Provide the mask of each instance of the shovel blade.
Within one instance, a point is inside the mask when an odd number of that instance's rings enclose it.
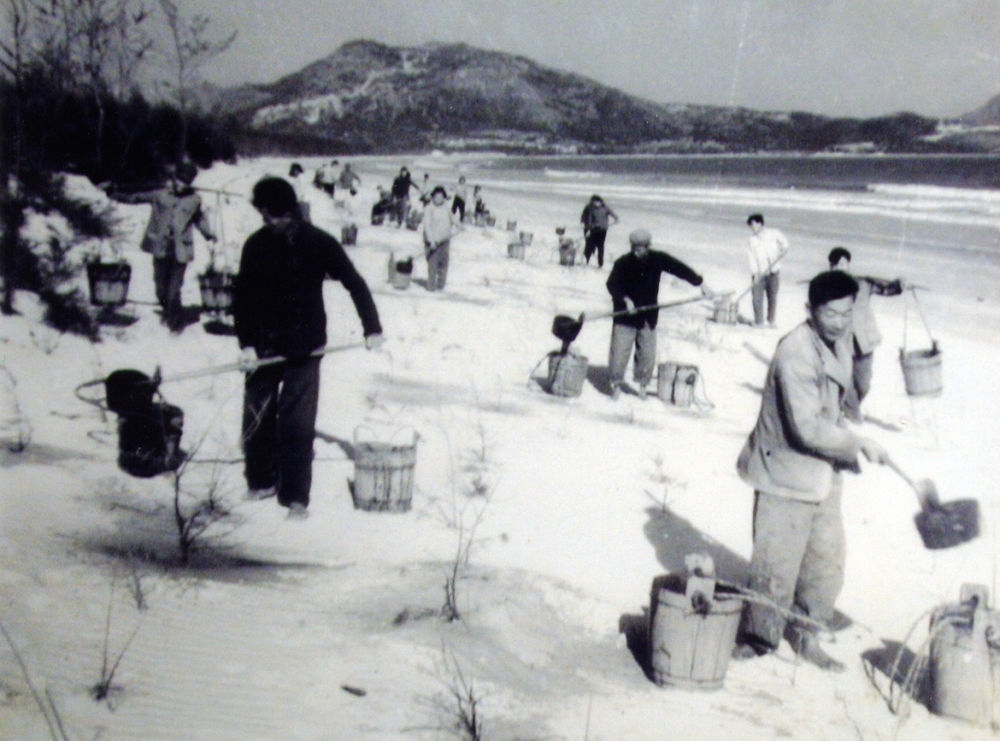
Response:
[[[567,344],[575,340],[581,330],[583,322],[582,316],[578,319],[563,315],[559,315],[554,318],[551,330],[554,336],[563,342]]]

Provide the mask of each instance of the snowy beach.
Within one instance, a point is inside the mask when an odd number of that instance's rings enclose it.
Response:
[[[156,318],[149,258],[137,249],[148,207],[117,205],[133,276],[123,326],[104,326],[100,344],[47,329],[33,295],[18,294],[19,315],[0,322],[0,348],[34,433],[27,451],[0,453],[0,621],[8,636],[0,645],[0,738],[36,739],[51,733],[11,646],[72,739],[451,739],[462,690],[471,686],[487,739],[844,739],[986,739],[991,730],[929,713],[925,685],[903,696],[887,677],[900,649],[905,667],[926,651],[928,612],[957,600],[962,583],[985,584],[996,602],[999,497],[992,479],[1000,468],[1000,397],[994,385],[1000,358],[1000,191],[892,183],[845,191],[657,183],[592,170],[523,172],[446,155],[350,159],[363,181],[358,195],[339,205],[310,187],[313,222],[337,236],[345,223],[359,224],[358,243],[347,251],[373,291],[387,339],[382,352],[348,349],[324,359],[310,519],[289,523],[275,501],[245,502],[239,446],[242,377],[235,371],[162,384],[163,397],[185,410],[183,447],[195,454],[184,484],[201,493],[214,486],[228,515],[208,528],[188,567],[178,565],[171,478],[131,478],[116,467],[116,418],[76,398],[74,387],[124,367],[173,375],[235,361],[237,341],[201,322],[172,337]],[[804,319],[805,288],[836,244],[853,251],[853,270],[926,288],[873,302],[883,336],[862,433],[881,441],[907,474],[936,481],[943,500],[976,497],[982,513],[981,537],[954,549],[926,551],[913,524],[918,502],[904,481],[888,469],[868,465],[845,481],[848,576],[837,606],[851,621],[825,648],[849,668],[837,676],[799,662],[786,644],[773,656],[729,665],[723,690],[702,693],[655,686],[638,660],[653,577],[683,570],[685,555],[707,551],[724,579],[742,583],[751,545],[752,491],[736,476],[735,459],[756,418],[767,364],[778,339]],[[608,311],[607,269],[559,266],[556,226],[580,238],[579,212],[597,192],[621,218],[608,235],[608,264],[626,251],[629,230],[648,228],[654,245],[693,266],[716,292],[741,293],[747,285],[745,216],[757,210],[790,238],[775,330],[712,322],[711,302],[694,303],[660,314],[658,359],[698,365],[697,405],[682,409],[627,393],[613,402],[605,388],[610,320],[586,321],[573,347],[590,361],[588,379],[579,398],[550,396],[536,380],[559,341],[550,332],[554,316]],[[401,163],[451,190],[460,173],[482,186],[495,227],[466,226],[454,240],[447,290],[424,292],[425,263],[417,258],[411,287],[398,291],[387,280],[388,258],[422,254],[418,232],[368,224],[376,184],[388,185]],[[362,512],[351,505],[352,450],[367,435],[399,442],[417,434],[413,507],[407,514]],[[260,219],[245,197],[206,195],[229,268]],[[907,350],[940,343],[944,392],[938,397],[907,397],[898,357],[905,336]],[[214,165],[195,181],[199,187],[245,194],[262,174],[286,174],[291,158]],[[329,347],[358,343],[362,330],[346,292],[331,282],[326,289]],[[185,305],[200,304],[196,275],[209,261],[202,241],[185,283]],[[121,651],[109,701],[95,702],[88,691]],[[507,244],[522,230],[534,235],[523,261],[507,258]],[[454,582],[459,621],[439,618],[448,578]],[[663,279],[660,301],[691,297],[691,286]],[[70,182],[79,193],[105,198],[86,183]],[[43,239],[49,225],[35,220],[26,227]],[[322,161],[304,158],[309,175]]]

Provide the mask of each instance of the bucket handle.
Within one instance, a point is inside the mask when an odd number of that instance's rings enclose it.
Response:
[[[914,303],[918,311],[921,321],[931,343],[932,349],[936,350],[937,344],[931,332],[917,294],[917,290],[915,286],[908,286],[913,298]],[[904,304],[904,317],[903,340],[902,350],[905,354],[907,344],[908,314],[908,306]]]
[[[396,429],[390,436],[388,440],[378,440],[378,436],[375,434],[375,430],[369,425],[362,424],[355,427],[353,434],[353,439],[355,446],[361,442],[381,442],[390,444],[394,444],[401,433],[409,430],[412,434],[412,440],[411,445],[416,445],[420,437],[416,428],[410,425],[405,425]],[[359,434],[362,430],[366,430],[371,433],[371,439],[362,441]]]

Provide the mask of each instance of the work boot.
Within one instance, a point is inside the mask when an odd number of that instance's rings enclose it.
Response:
[[[275,496],[276,492],[276,487],[272,486],[271,487],[261,488],[258,489],[250,488],[246,491],[243,498],[247,501],[260,501]]]
[[[616,400],[620,397],[621,391],[621,387],[620,383],[612,383],[610,390],[610,396],[612,400]]]
[[[309,518],[309,512],[306,506],[300,502],[294,502],[289,505],[286,519],[291,520],[303,520]]]

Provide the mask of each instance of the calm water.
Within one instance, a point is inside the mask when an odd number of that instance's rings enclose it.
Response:
[[[522,177],[535,174],[553,177],[619,176],[628,180],[667,185],[722,185],[740,187],[797,188],[840,190],[863,190],[877,184],[933,186],[974,189],[1000,189],[1000,156],[975,155],[839,156],[740,156],[607,156],[509,157],[481,163],[482,168],[520,173]]]

